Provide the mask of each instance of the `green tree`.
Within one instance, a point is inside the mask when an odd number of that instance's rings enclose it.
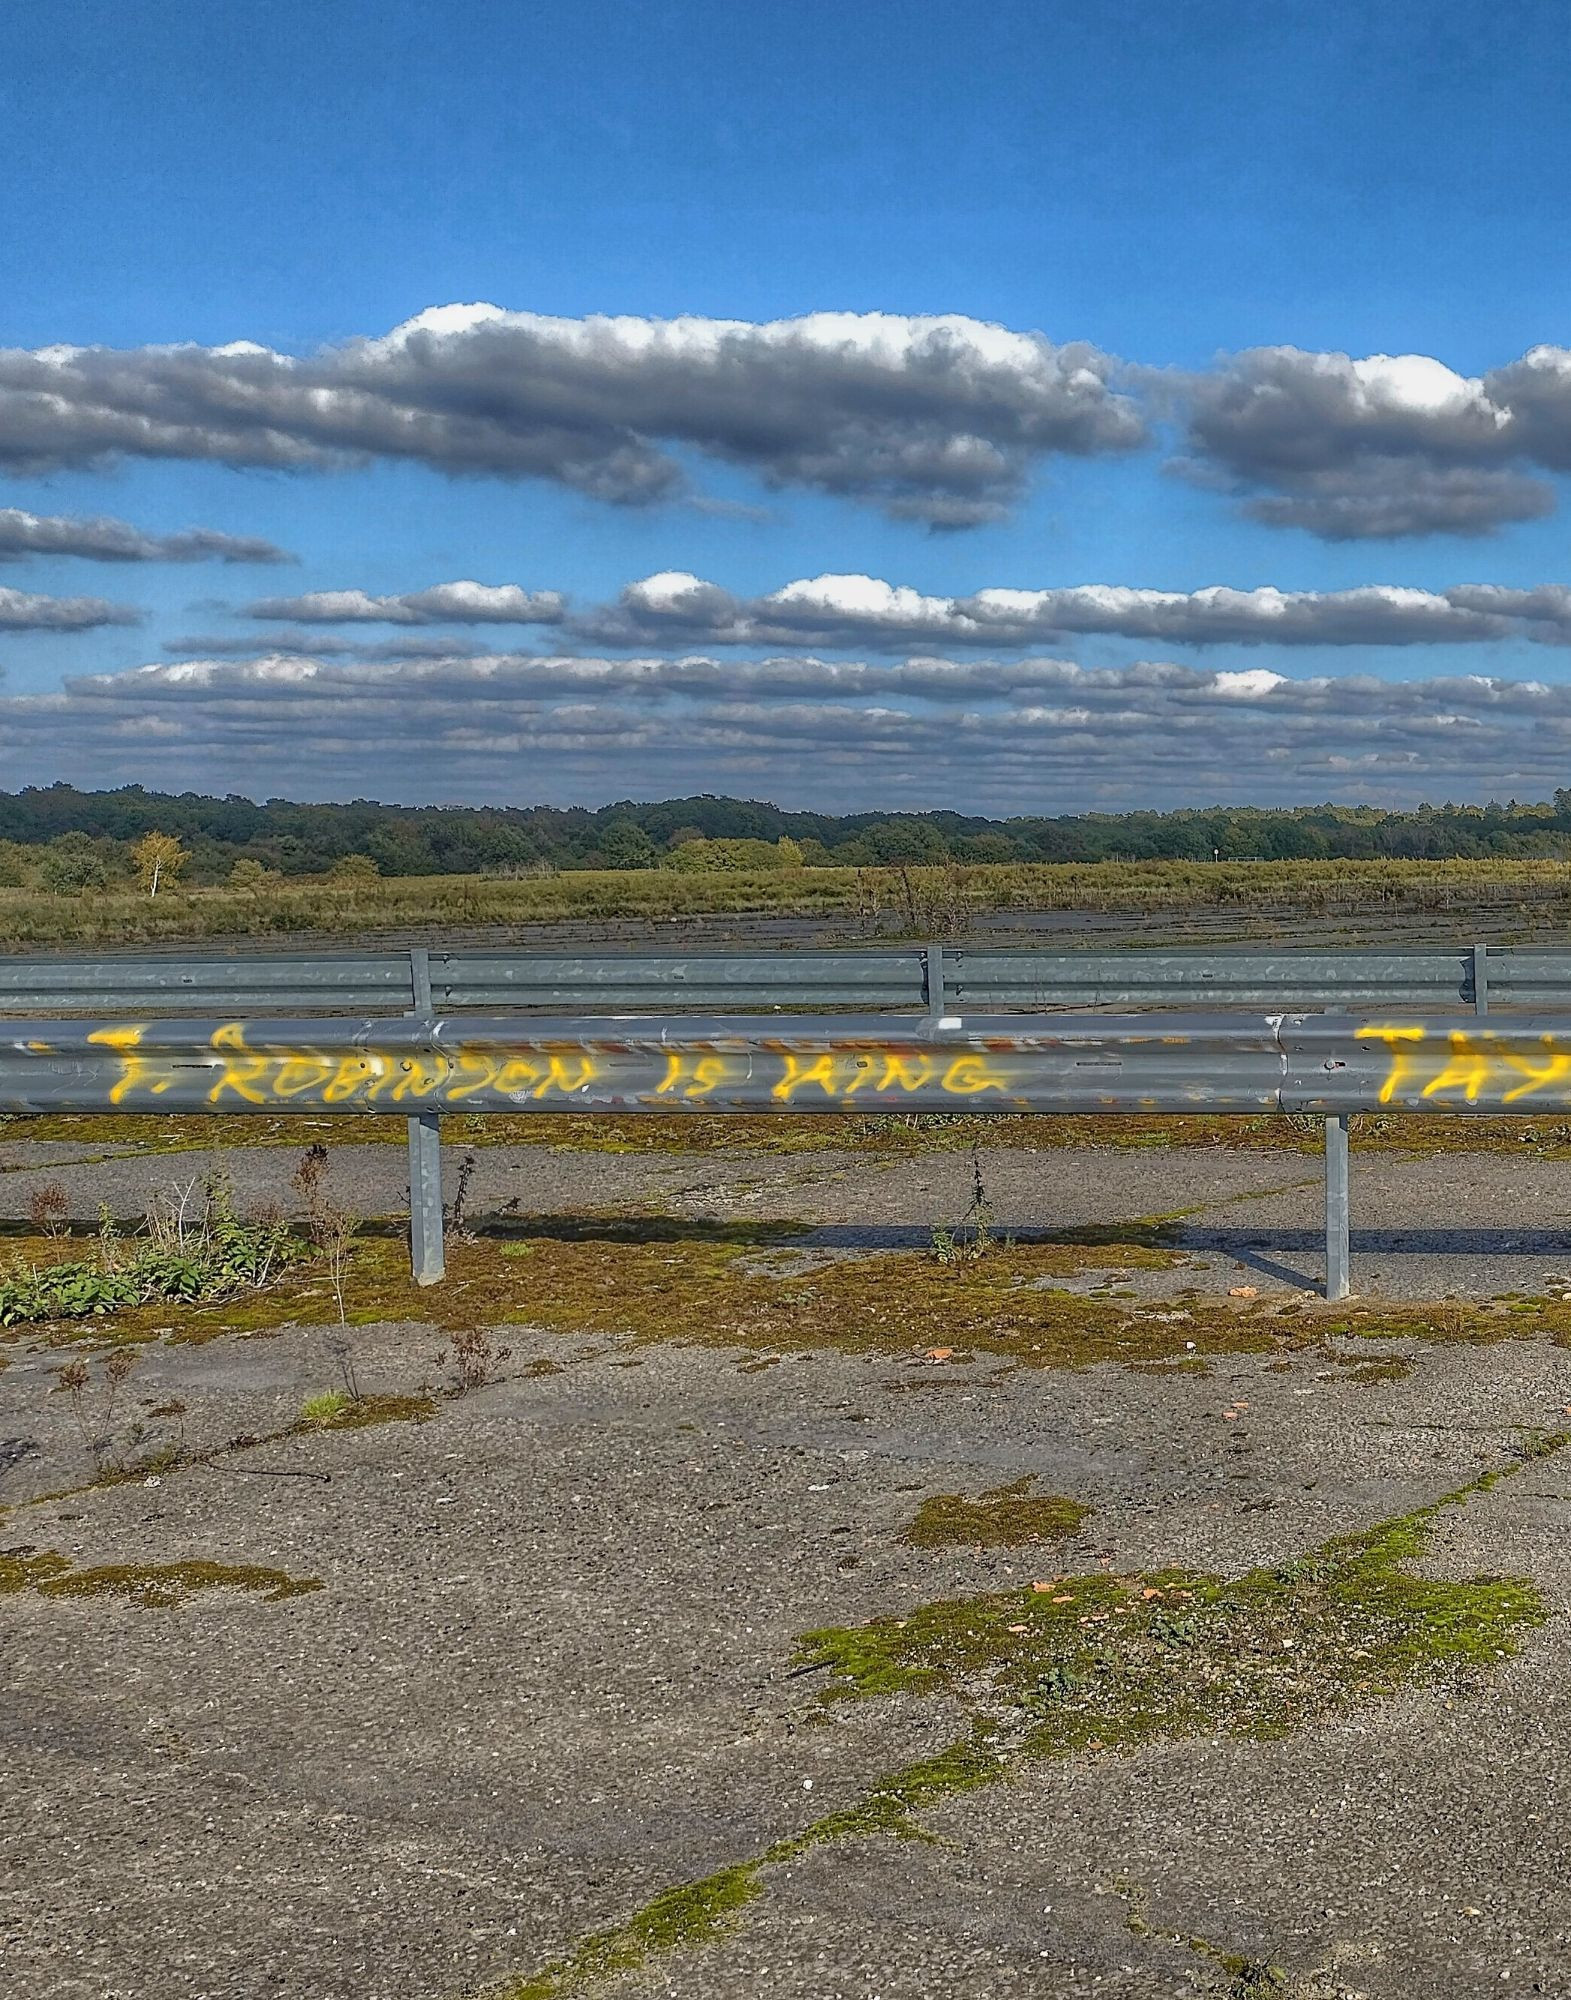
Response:
[[[258,894],[267,884],[281,879],[277,871],[269,869],[255,857],[241,856],[234,863],[229,875],[230,886],[235,889]]]
[[[47,846],[39,867],[39,880],[42,887],[53,893],[69,893],[106,887],[111,876],[108,865],[96,845],[86,833],[73,831],[62,834]]]
[[[622,820],[612,824],[601,837],[599,846],[604,865],[610,869],[635,870],[653,867],[658,857],[654,841],[632,820]]]
[[[352,853],[335,862],[329,872],[329,879],[334,885],[350,889],[371,887],[381,879],[381,871],[376,861],[366,854]]]

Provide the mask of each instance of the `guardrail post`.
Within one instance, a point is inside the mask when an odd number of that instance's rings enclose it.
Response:
[[[925,948],[923,952],[925,995],[930,1019],[936,1021],[945,1015],[945,970],[943,946],[935,944]]]
[[[1487,961],[1489,948],[1487,944],[1475,942],[1471,949],[1475,1015],[1484,1016],[1488,1014],[1488,976]]]
[[[1338,1301],[1350,1296],[1350,1223],[1349,1114],[1329,1114],[1325,1120],[1326,1277],[1325,1296],[1328,1301]]]
[[[416,1283],[423,1286],[439,1282],[445,1274],[439,1114],[427,1110],[407,1120],[410,1193],[410,1237],[412,1272]],[[428,1020],[432,1017],[432,994],[428,950],[417,947],[410,952],[412,986],[413,1016]]]

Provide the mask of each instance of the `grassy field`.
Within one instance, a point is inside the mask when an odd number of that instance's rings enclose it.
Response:
[[[425,927],[443,929],[509,928],[568,921],[665,920],[712,915],[824,918],[869,937],[961,935],[974,914],[1004,911],[1087,911],[1140,914],[1278,909],[1318,916],[1350,911],[1461,912],[1517,906],[1571,916],[1571,865],[1542,859],[1485,861],[1349,861],[1182,863],[1010,864],[900,869],[809,868],[763,872],[585,871],[522,879],[469,876],[397,877],[350,884],[299,877],[244,891],[226,887],[166,890],[153,899],[127,888],[56,894],[35,889],[0,889],[0,949],[26,950],[328,934],[341,937]]]

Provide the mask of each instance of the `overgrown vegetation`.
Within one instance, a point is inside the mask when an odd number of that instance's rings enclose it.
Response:
[[[1470,931],[1490,915],[1553,934],[1571,915],[1571,877],[1559,859],[1209,862],[987,863],[881,866],[830,865],[771,870],[589,869],[514,877],[506,874],[381,875],[369,867],[287,877],[274,871],[236,881],[179,883],[150,898],[127,876],[93,866],[102,881],[85,884],[49,856],[36,864],[0,859],[0,946],[21,950],[51,946],[243,939],[407,938],[410,932],[509,932],[544,923],[662,922],[706,916],[776,916],[821,921],[863,938],[957,937],[987,912],[1095,911],[1113,918],[1213,913],[1222,928],[1247,920],[1279,927],[1308,918],[1348,917],[1362,925],[1399,913],[1435,913]]]
[[[339,1198],[331,1185],[329,1149],[318,1140],[307,1146],[292,1177],[292,1185],[304,1206],[307,1235],[325,1265],[341,1325],[347,1324],[345,1285],[353,1241],[362,1222]],[[346,1384],[351,1394],[357,1393],[352,1382]]]
[[[938,1602],[861,1626],[810,1631],[800,1641],[792,1672],[830,1676],[818,1697],[820,1713],[833,1716],[839,1703],[878,1698],[936,1700],[965,1723],[947,1746],[896,1771],[855,1800],[741,1862],[663,1894],[546,1967],[505,1986],[496,2000],[557,2000],[669,1950],[722,1936],[761,1892],[768,1868],[849,1838],[932,1839],[922,1815],[949,1797],[997,1782],[1022,1762],[1136,1748],[1145,1742],[1218,1732],[1261,1740],[1393,1694],[1492,1666],[1513,1652],[1520,1633],[1548,1615],[1538,1590],[1522,1579],[1476,1578],[1455,1584],[1414,1575],[1439,1519],[1531,1460],[1561,1449],[1571,1438],[1559,1433],[1523,1445],[1521,1457],[1406,1515],[1328,1543],[1293,1562],[1230,1579],[1173,1570],[1125,1579],[1100,1573],[1057,1578],[1019,1590]]]
[[[91,1257],[13,1263],[0,1279],[0,1325],[89,1317],[124,1311],[154,1299],[174,1303],[226,1298],[240,1291],[261,1290],[307,1248],[279,1215],[246,1220],[236,1214],[229,1184],[219,1175],[191,1182],[153,1201],[140,1234],[125,1237],[105,1212]]]
[[[708,1223],[677,1217],[518,1218],[505,1233],[449,1245],[447,1282],[432,1288],[414,1284],[400,1233],[367,1234],[356,1240],[346,1283],[347,1323],[410,1322],[483,1342],[492,1362],[477,1354],[483,1380],[503,1357],[496,1333],[520,1327],[621,1345],[692,1344],[762,1355],[814,1350],[880,1356],[919,1367],[925,1380],[985,1357],[1027,1367],[1086,1367],[1101,1362],[1202,1370],[1208,1357],[1231,1353],[1302,1354],[1371,1384],[1398,1372],[1382,1368],[1364,1377],[1360,1364],[1388,1358],[1360,1347],[1364,1341],[1483,1343],[1537,1337],[1571,1346],[1571,1301],[1557,1296],[1479,1301],[1356,1301],[1330,1308],[1310,1298],[1273,1295],[1135,1297],[1119,1281],[1120,1274],[1182,1267],[1188,1259],[1165,1242],[1169,1225],[1158,1217],[1000,1247],[984,1259],[946,1266],[918,1249],[804,1257],[790,1250],[808,1226],[785,1222]],[[93,1338],[116,1343],[167,1337],[186,1342],[291,1325],[337,1325],[337,1303],[325,1295],[319,1266],[300,1260],[264,1291],[186,1306],[172,1331],[161,1301],[91,1320]],[[460,1387],[463,1359],[450,1347],[435,1359]],[[1071,1288],[1060,1282],[1101,1274],[1102,1283]]]

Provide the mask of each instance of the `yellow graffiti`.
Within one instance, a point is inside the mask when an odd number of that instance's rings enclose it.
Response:
[[[137,1051],[146,1027],[129,1025],[93,1031],[87,1037],[88,1041],[113,1048],[121,1056],[122,1072],[110,1091],[110,1103],[118,1105],[130,1091],[144,1084],[155,1094],[168,1088],[173,1077],[158,1075],[155,1064]]]
[[[1540,1038],[1545,1054],[1537,1064],[1527,1055],[1513,1053],[1507,1058],[1514,1067],[1528,1080],[1503,1093],[1502,1102],[1512,1103],[1539,1090],[1564,1081],[1571,1072],[1571,1052],[1557,1049],[1554,1038],[1546,1034]]]
[[[706,1097],[735,1074],[734,1066],[724,1058],[716,1055],[698,1055],[683,1051],[671,1050],[667,1052],[667,1071],[655,1092],[656,1096],[679,1096],[687,1101]]]
[[[826,1052],[811,1056],[783,1053],[783,1073],[770,1094],[779,1102],[789,1102],[801,1091],[815,1086],[829,1097],[850,1097],[870,1085],[881,1095],[897,1089],[910,1094],[930,1087],[951,1095],[972,1096],[988,1090],[1005,1091],[1008,1079],[990,1069],[985,1057],[972,1053],[943,1057],[908,1051],[866,1051],[855,1054]]]
[[[614,1053],[469,1043],[446,1047],[320,1047],[288,1043],[254,1046],[248,1036],[262,1031],[239,1020],[215,1027],[200,1049],[147,1047],[147,1024],[114,1025],[93,1031],[89,1038],[118,1058],[118,1071],[108,1091],[112,1104],[159,1096],[200,1076],[205,1102],[215,1108],[462,1106],[580,1099],[599,1083],[603,1101],[619,1081],[618,1098],[702,1103],[727,1087],[753,1080],[778,1103],[929,1093],[965,1098],[1009,1090],[1009,1079],[986,1054],[895,1046],[788,1051],[779,1048],[733,1053],[702,1049],[666,1049],[664,1075],[650,1087],[649,1053],[634,1045]]]
[[[1357,1039],[1385,1045],[1390,1063],[1378,1095],[1382,1104],[1405,1101],[1415,1096],[1425,1099],[1458,1098],[1466,1104],[1494,1101],[1507,1106],[1571,1081],[1571,1048],[1548,1032],[1525,1041],[1513,1037],[1509,1030],[1452,1029],[1432,1035],[1418,1024],[1367,1024],[1356,1031]]]
[[[453,1104],[481,1094],[511,1100],[574,1096],[595,1082],[600,1072],[595,1058],[583,1052],[558,1053],[470,1047],[403,1054],[374,1049],[334,1050],[289,1046],[260,1049],[250,1046],[243,1022],[222,1023],[210,1036],[200,1062],[213,1079],[205,1094],[207,1103],[220,1108],[232,1100],[263,1108],[304,1102],[327,1105],[392,1103]],[[191,1055],[145,1048],[146,1024],[126,1024],[91,1031],[87,1039],[116,1053],[120,1070],[109,1090],[110,1102],[117,1106],[129,1098],[163,1095],[195,1066]]]
[[[1356,1030],[1357,1039],[1371,1039],[1384,1042],[1392,1056],[1392,1063],[1379,1094],[1381,1104],[1389,1102],[1419,1069],[1417,1048],[1424,1040],[1424,1030],[1417,1026],[1367,1025]]]
[[[228,1091],[257,1106],[269,1103],[269,1093],[260,1087],[277,1065],[276,1060],[264,1054],[253,1053],[247,1047],[242,1023],[233,1022],[220,1027],[211,1038],[210,1047],[227,1053],[219,1078],[208,1094],[210,1102],[217,1103]],[[284,1061],[297,1062],[299,1057],[286,1057]]]

